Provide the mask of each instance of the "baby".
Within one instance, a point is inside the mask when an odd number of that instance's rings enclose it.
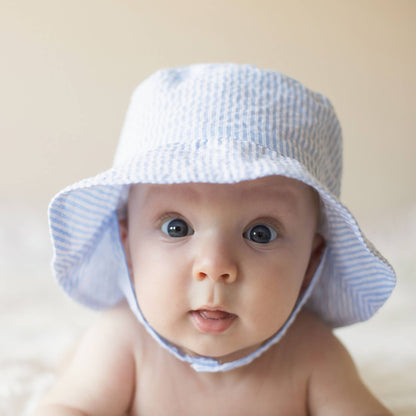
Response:
[[[134,91],[112,169],[68,187],[56,196],[50,206],[50,223],[54,246],[54,272],[59,283],[72,298],[90,307],[106,309],[93,327],[85,335],[59,380],[39,405],[35,415],[162,415],[285,416],[316,415],[387,415],[392,414],[365,388],[347,351],[331,332],[333,328],[369,319],[388,298],[396,282],[392,268],[362,234],[354,218],[339,201],[342,160],[341,128],[329,100],[280,73],[231,64],[203,64],[156,72]]]

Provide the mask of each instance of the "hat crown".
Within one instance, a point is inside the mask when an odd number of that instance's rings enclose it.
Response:
[[[341,127],[331,104],[327,98],[310,90],[295,80],[275,71],[264,71],[250,65],[222,64],[199,64],[186,67],[158,71],[137,87],[132,96],[113,165],[122,166],[141,154],[175,145],[195,147],[202,141],[221,143],[230,141],[256,146],[281,156],[298,160],[317,180],[337,197],[340,193],[342,166],[342,142]]]

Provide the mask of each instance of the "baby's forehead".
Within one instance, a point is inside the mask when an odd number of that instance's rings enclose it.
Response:
[[[129,199],[140,200],[144,203],[149,203],[166,199],[170,200],[178,198],[195,202],[206,199],[216,199],[223,198],[247,201],[248,197],[251,200],[271,200],[284,203],[290,206],[295,206],[301,203],[319,205],[319,197],[317,192],[312,188],[303,182],[287,177],[274,175],[256,179],[233,183],[222,184],[214,183],[197,183],[193,182],[187,183],[165,184],[132,184],[130,190]]]

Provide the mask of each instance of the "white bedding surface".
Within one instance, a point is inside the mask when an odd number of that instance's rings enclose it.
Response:
[[[24,416],[55,378],[55,367],[64,353],[68,350],[96,316],[94,312],[89,311],[67,299],[53,282],[49,268],[50,249],[45,219],[37,213],[18,207],[0,206],[1,218],[7,218],[0,227],[0,314],[0,416]],[[338,334],[353,356],[365,381],[381,400],[399,416],[416,415],[416,303],[414,299],[416,291],[416,206],[395,216],[396,220],[373,224],[369,236],[395,267],[398,277],[398,285],[392,297],[377,315],[368,322],[339,330]]]

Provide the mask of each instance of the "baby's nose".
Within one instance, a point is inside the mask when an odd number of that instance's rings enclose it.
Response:
[[[230,249],[223,244],[218,243],[214,243],[206,244],[202,247],[201,247],[198,255],[194,262],[193,269],[193,277],[198,281],[202,281],[207,278],[211,279],[215,282],[222,282],[230,284],[236,281],[238,272],[237,263],[232,254]]]
[[[215,282],[223,281],[226,283],[233,283],[236,279],[236,273],[232,272],[232,271],[228,273],[218,273],[212,272],[208,273],[204,271],[201,270],[194,273],[194,276],[197,281],[201,281],[205,279],[206,278],[210,278]]]

